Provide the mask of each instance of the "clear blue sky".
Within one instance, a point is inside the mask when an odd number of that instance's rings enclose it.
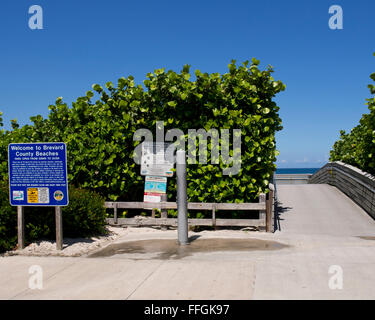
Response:
[[[288,89],[276,98],[285,129],[277,135],[277,146],[281,153],[278,159],[278,167],[320,167],[328,158],[329,150],[339,134],[340,129],[349,130],[357,124],[362,114],[368,112],[364,100],[370,96],[368,88],[370,73],[375,72],[375,59],[372,55],[375,50],[375,0],[354,0],[252,1],[206,1],[140,1],[108,0],[104,1],[2,0],[0,10],[0,110],[4,112],[4,118],[8,129],[10,119],[17,118],[20,124],[28,123],[30,116],[40,114],[44,116],[48,114],[48,105],[61,95],[68,104],[90,89],[93,83],[115,82],[121,76],[133,75],[138,83],[143,81],[147,73],[161,67],[178,71],[186,63],[204,72],[226,72],[230,59],[235,59],[239,62],[255,57],[261,60],[261,66],[273,65],[275,69],[274,77],[283,81]],[[28,26],[28,8],[35,4],[42,6],[44,13],[44,30],[30,30]],[[344,30],[331,30],[328,26],[329,15],[328,8],[335,4],[341,5],[344,12]]]

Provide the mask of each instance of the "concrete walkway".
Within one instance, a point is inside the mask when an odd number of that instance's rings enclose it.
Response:
[[[259,271],[256,278],[254,298],[261,299],[375,299],[375,275],[373,271],[375,267],[375,221],[357,205],[336,188],[329,185],[287,185],[278,186],[278,195],[280,203],[280,231],[274,234],[274,238],[288,243],[294,247],[290,250],[281,252],[276,255],[266,255],[257,265]],[[332,275],[329,271],[330,266],[340,266],[343,272],[343,289],[331,290],[327,284]]]
[[[197,241],[214,238],[227,239],[253,239],[264,240],[268,249],[257,248],[256,241],[253,249],[239,251],[235,248],[231,250],[195,251],[190,254],[162,256],[140,250],[137,254],[130,252],[121,243],[128,241],[154,239],[176,239],[176,231],[140,232],[116,241],[118,247],[123,246],[124,250],[118,250],[115,255],[99,257],[62,258],[58,257],[27,257],[17,256],[0,258],[0,299],[7,299],[375,299],[375,222],[360,208],[334,187],[326,185],[280,185],[277,190],[280,202],[280,230],[273,234],[238,231],[215,231],[189,234],[200,237]],[[29,289],[29,281],[31,276],[28,272],[31,265],[39,265],[43,271],[43,289]],[[337,276],[340,268],[343,273],[343,289],[330,289],[329,284],[331,276]],[[288,246],[284,248],[273,247],[272,241]]]

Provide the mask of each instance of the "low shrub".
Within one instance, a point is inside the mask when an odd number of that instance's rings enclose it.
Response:
[[[10,206],[9,201],[9,194],[8,183],[0,181],[0,252],[12,249],[16,245],[17,241],[17,215],[16,208]]]
[[[69,187],[69,205],[62,208],[63,220],[63,224],[64,236],[69,237],[79,237],[96,235],[105,232],[106,216],[106,211],[104,207],[105,198],[93,191],[74,187]]]

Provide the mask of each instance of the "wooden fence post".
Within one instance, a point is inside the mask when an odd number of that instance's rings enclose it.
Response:
[[[212,204],[212,225],[216,231],[217,228],[216,227],[216,204]]]
[[[262,223],[263,226],[266,227],[266,210],[260,210],[259,213],[259,218]],[[259,196],[259,203],[264,205],[266,208],[266,195],[263,193],[262,192]]]
[[[272,229],[273,212],[273,208],[274,200],[273,202],[274,194],[274,188],[273,184],[270,184],[269,187],[269,192],[267,201],[266,206],[266,232],[270,232],[274,231]]]
[[[115,203],[114,206],[114,224],[117,224],[118,222],[118,216],[117,203]]]
[[[167,209],[161,209],[161,213],[160,217],[164,219],[168,218],[168,214]],[[167,202],[167,194],[162,194],[161,197],[161,202]],[[164,225],[161,228],[161,230],[168,230],[168,226]]]

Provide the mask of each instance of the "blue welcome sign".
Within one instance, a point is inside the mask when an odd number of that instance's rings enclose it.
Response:
[[[66,144],[62,142],[54,143],[9,143],[8,150],[9,179],[10,195],[10,204],[14,206],[65,206],[69,203],[68,196],[67,171],[66,150]]]

